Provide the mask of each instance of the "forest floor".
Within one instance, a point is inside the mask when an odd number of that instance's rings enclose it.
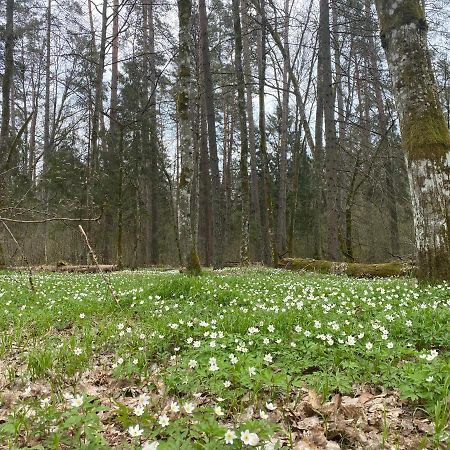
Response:
[[[449,449],[450,337],[450,285],[419,285],[409,278],[365,279],[278,270],[233,268],[192,278],[174,271],[123,271],[107,275],[115,291],[115,298],[99,274],[73,274],[39,273],[34,276],[35,292],[29,290],[27,274],[4,272],[0,274],[0,448],[67,449],[234,449],[243,448],[312,450],[317,449]]]

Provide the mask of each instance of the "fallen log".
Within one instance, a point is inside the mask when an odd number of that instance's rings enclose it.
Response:
[[[88,273],[109,272],[118,271],[119,269],[117,265],[66,265],[64,266],[57,267],[52,271],[59,272],[84,273]]]
[[[98,273],[99,271],[98,267],[100,267],[100,270],[104,272],[111,272],[120,270],[116,265],[98,265],[100,266],[92,265],[43,265],[39,266],[35,266],[31,267],[33,272],[58,272],[81,273]],[[25,267],[12,266],[7,268],[10,270],[17,271],[25,270],[27,268]]]
[[[402,262],[393,262],[377,264],[350,263],[344,262],[336,262],[324,260],[317,260],[305,258],[284,258],[280,262],[278,267],[296,271],[310,271],[328,274],[343,274],[354,277],[363,277],[367,278],[409,276],[413,275],[414,270],[414,266],[410,264]]]

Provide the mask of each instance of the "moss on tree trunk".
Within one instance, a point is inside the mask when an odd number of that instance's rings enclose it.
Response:
[[[427,44],[427,25],[422,0],[376,0],[376,4],[380,23],[382,44],[386,53],[393,83],[395,99],[400,121],[403,146],[406,158],[410,183],[416,238],[418,277],[450,280],[450,248],[449,219],[450,197],[450,134],[441,108]]]

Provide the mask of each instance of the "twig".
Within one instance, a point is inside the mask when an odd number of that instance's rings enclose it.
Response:
[[[96,266],[98,271],[101,275],[111,294],[117,304],[119,304],[119,300],[110,281],[99,265],[97,258],[89,242],[89,241],[88,237],[83,228],[81,224],[78,225],[79,229],[81,233],[84,238],[90,254]]]
[[[30,288],[34,293],[35,289],[33,281],[31,265],[30,265],[25,253],[13,234],[5,222],[2,219],[2,223],[13,240],[21,253],[24,261],[27,266],[28,270],[28,279],[30,287]]]

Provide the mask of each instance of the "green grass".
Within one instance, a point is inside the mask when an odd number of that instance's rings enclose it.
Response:
[[[445,438],[448,413],[445,407],[450,381],[450,289],[448,285],[419,286],[411,279],[358,280],[340,276],[297,274],[280,270],[232,269],[195,278],[173,272],[122,272],[108,275],[120,300],[115,303],[100,275],[40,274],[35,276],[35,292],[29,291],[26,274],[3,273],[0,277],[0,448],[145,448],[144,443],[159,442],[158,450],[242,448],[241,433],[247,430],[263,442],[273,435],[280,437],[278,448],[289,439],[290,422],[281,412],[298,402],[304,388],[315,389],[324,402],[335,393],[352,394],[358,386],[398,390],[412,407],[425,408],[436,421],[436,446]],[[273,402],[282,416],[275,420],[258,411],[267,411],[266,402]],[[224,434],[228,428],[238,436],[232,445],[225,445]],[[191,414],[182,409],[186,402],[196,406]],[[178,402],[181,412],[169,410],[171,402]],[[170,418],[167,426],[160,425],[161,415]]]

